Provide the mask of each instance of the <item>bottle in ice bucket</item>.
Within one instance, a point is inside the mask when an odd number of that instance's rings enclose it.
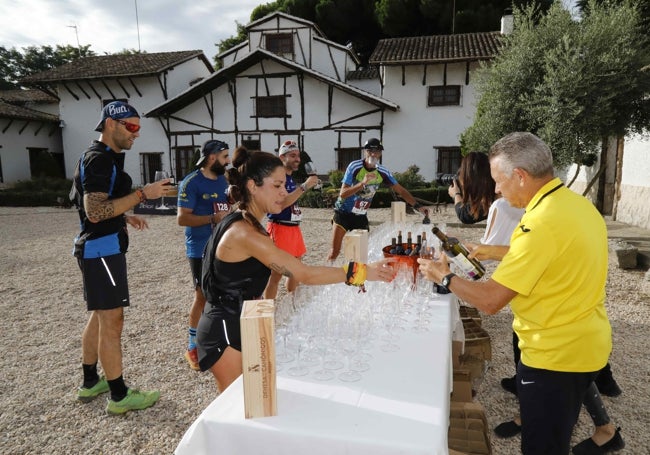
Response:
[[[391,240],[391,247],[389,251],[390,254],[396,254],[396,239],[394,236]]]
[[[485,270],[481,263],[474,258],[468,258],[469,253],[467,250],[456,238],[448,237],[436,227],[432,227],[432,232],[440,239],[442,248],[451,261],[470,278],[476,280],[480,279],[485,274]]]
[[[404,250],[402,240],[402,234],[400,229],[398,232],[396,249],[394,254],[398,255],[402,255],[404,252]]]
[[[407,244],[406,249],[405,249],[403,254],[407,256],[410,256],[413,250],[413,247],[411,233],[409,230],[407,233]]]

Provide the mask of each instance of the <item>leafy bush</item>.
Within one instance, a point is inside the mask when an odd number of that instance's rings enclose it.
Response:
[[[396,172],[393,174],[397,181],[401,185],[407,189],[423,188],[429,185],[427,183],[424,179],[419,173],[420,169],[417,165],[410,165],[406,171],[402,173]]]
[[[336,188],[340,189],[342,182],[344,174],[344,172],[342,171],[337,170],[333,170],[329,172],[329,181],[331,185],[335,188]]]
[[[24,207],[47,206],[71,206],[68,196],[72,184],[72,180],[57,178],[43,177],[27,181],[19,181],[13,187],[0,191],[0,206]]]

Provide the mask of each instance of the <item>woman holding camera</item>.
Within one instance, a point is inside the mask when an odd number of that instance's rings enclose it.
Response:
[[[495,201],[495,183],[489,172],[489,161],[487,155],[481,152],[471,152],[462,159],[457,178],[452,181],[449,187],[448,192],[453,201],[457,216],[463,224],[473,224],[485,220],[488,215],[490,206]],[[488,172],[482,172],[486,168]]]

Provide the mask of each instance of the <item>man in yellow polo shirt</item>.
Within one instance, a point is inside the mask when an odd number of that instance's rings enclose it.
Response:
[[[420,269],[428,279],[447,286],[454,294],[487,314],[494,314],[510,302],[514,316],[513,329],[517,333],[522,356],[517,369],[518,391],[522,424],[522,454],[569,454],[571,433],[579,414],[585,391],[606,363],[611,351],[611,329],[604,306],[607,269],[607,233],[603,218],[588,200],[568,189],[554,175],[551,151],[543,141],[531,133],[516,132],[506,136],[493,145],[490,151],[491,174],[496,183],[496,189],[515,207],[525,208],[526,212],[511,238],[510,247],[481,246],[478,259],[500,259],[501,262],[489,280],[477,283],[451,274],[445,255],[439,262],[420,260]]]

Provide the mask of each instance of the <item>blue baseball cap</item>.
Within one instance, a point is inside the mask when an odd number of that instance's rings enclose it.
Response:
[[[103,130],[105,120],[110,117],[113,120],[129,118],[140,117],[136,109],[127,103],[120,101],[113,101],[113,102],[106,104],[102,110],[101,118],[94,131],[102,132]]]
[[[208,140],[203,144],[201,152],[201,156],[195,165],[197,166],[201,165],[207,156],[214,153],[219,153],[222,151],[229,149],[229,145],[223,141],[217,140]]]

